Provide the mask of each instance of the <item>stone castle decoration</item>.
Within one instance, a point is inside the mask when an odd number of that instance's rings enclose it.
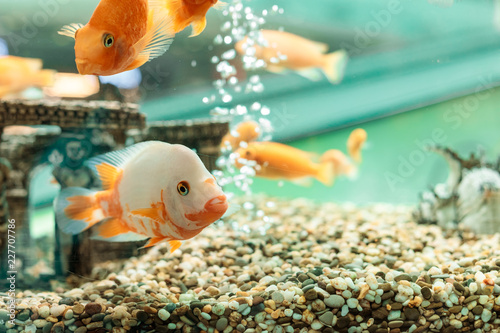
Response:
[[[84,163],[90,157],[121,148],[128,144],[149,140],[157,140],[173,143],[180,143],[196,150],[209,170],[214,169],[221,139],[230,130],[226,121],[170,121],[156,123],[146,126],[146,116],[139,112],[138,105],[134,104],[106,101],[0,101],[0,256],[6,256],[6,227],[9,218],[16,221],[16,242],[19,246],[16,252],[16,262],[21,271],[37,265],[42,253],[39,242],[35,242],[30,233],[28,210],[30,180],[36,168],[41,165],[52,165],[54,180],[63,188],[71,186],[95,187],[99,181]],[[130,244],[104,242],[90,239],[90,231],[74,236],[64,234],[55,227],[52,252],[44,255],[44,259],[49,259],[52,267],[44,271],[47,279],[57,276],[64,276],[68,271],[80,275],[88,275],[96,262],[135,255],[142,243]],[[27,127],[23,125],[51,125],[39,127]],[[25,275],[26,283],[29,284],[30,273]],[[0,260],[0,265],[5,265],[6,260]],[[4,273],[5,267],[0,267]]]
[[[447,228],[463,227],[477,233],[492,234],[500,232],[500,159],[494,163],[487,162],[482,154],[471,154],[468,159],[461,158],[458,154],[448,148],[432,147],[431,150],[443,156],[449,164],[450,172],[446,183],[436,185],[432,189],[421,194],[421,199],[414,214],[416,220],[422,223],[432,223]]]

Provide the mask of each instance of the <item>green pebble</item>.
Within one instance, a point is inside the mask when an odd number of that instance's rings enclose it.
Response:
[[[223,304],[217,303],[212,308],[212,312],[217,315],[220,316],[223,314],[224,314],[226,308],[225,307]]]

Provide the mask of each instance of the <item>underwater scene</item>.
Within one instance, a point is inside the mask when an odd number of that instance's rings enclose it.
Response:
[[[160,332],[165,333],[360,333],[500,332],[500,0],[272,0],[0,0],[0,333]]]

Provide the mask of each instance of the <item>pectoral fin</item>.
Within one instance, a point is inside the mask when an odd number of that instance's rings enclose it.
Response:
[[[132,70],[141,66],[147,62],[149,61],[149,56],[141,53],[141,54],[138,55],[131,64],[124,69],[124,71],[127,71]]]
[[[199,35],[205,29],[206,25],[206,18],[204,17],[200,19],[195,21],[191,24],[192,26],[192,34],[189,36],[192,37]]]
[[[141,57],[147,57],[147,61],[151,60],[165,53],[173,41],[174,34],[172,16],[168,14],[167,8],[158,7],[150,11],[148,18],[148,31],[134,46],[134,47]]]
[[[155,245],[169,239],[168,237],[152,237],[154,238],[150,238],[148,242],[142,247],[140,248],[143,249],[144,249]]]

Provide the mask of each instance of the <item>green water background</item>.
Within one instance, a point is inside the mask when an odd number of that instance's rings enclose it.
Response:
[[[319,201],[350,202],[361,204],[380,202],[413,204],[417,202],[419,192],[438,182],[444,182],[448,174],[448,167],[443,158],[424,149],[427,144],[437,144],[452,148],[464,157],[475,151],[484,150],[488,160],[495,161],[500,155],[500,88],[490,88],[484,91],[418,109],[335,131],[310,137],[288,143],[293,146],[307,151],[319,153],[335,148],[346,152],[346,141],[351,131],[358,127],[364,128],[368,135],[367,145],[363,152],[363,161],[359,169],[358,177],[353,180],[343,177],[337,179],[333,187],[327,187],[316,181],[309,187],[303,187],[284,181],[282,186],[275,180],[256,179],[253,188],[253,192],[288,198],[305,197]]]

